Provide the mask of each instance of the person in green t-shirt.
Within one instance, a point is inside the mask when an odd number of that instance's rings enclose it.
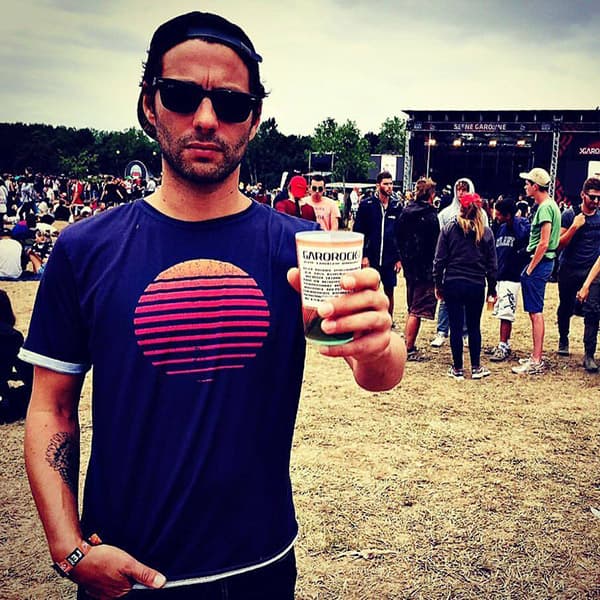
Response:
[[[530,357],[511,370],[517,374],[541,374],[545,368],[542,357],[545,327],[543,313],[545,288],[552,272],[560,237],[561,219],[560,210],[548,191],[551,179],[547,171],[541,168],[533,168],[530,172],[520,173],[520,177],[525,180],[525,192],[527,196],[533,198],[537,206],[537,210],[532,220],[529,243],[527,249],[531,256],[530,261],[521,274],[521,286],[525,311],[529,313],[532,325],[533,349]]]
[[[542,225],[548,223],[552,226],[549,228],[550,234],[550,238],[548,241],[547,248],[542,256],[552,260],[556,258],[556,251],[560,237],[560,211],[556,203],[549,195],[547,199],[540,204],[531,221],[530,239],[526,251],[533,255],[540,244],[542,233]]]

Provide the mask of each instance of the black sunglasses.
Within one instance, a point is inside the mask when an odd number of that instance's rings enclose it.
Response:
[[[323,186],[313,186],[315,185],[311,186],[311,190],[314,192],[323,192],[324,188]]]
[[[600,203],[600,195],[599,195],[587,193],[586,194],[590,200],[595,201],[599,201]]]
[[[201,86],[192,82],[165,78],[155,78],[152,85],[159,90],[162,104],[170,111],[182,114],[190,114],[195,112],[204,98],[209,98],[218,119],[224,122],[237,123],[245,121],[252,110],[256,108],[260,102],[260,98],[250,94],[226,89],[206,90]]]

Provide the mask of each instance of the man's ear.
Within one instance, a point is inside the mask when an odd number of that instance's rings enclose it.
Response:
[[[155,95],[151,95],[150,90],[148,85],[144,81],[143,85],[142,104],[143,111],[148,121],[152,126],[156,127],[155,104]]]
[[[249,140],[252,140],[255,136],[258,130],[260,124],[260,120],[262,112],[262,102],[260,102],[256,109],[252,114],[252,121],[251,128],[249,134]]]

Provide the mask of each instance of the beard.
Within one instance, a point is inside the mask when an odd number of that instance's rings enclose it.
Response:
[[[209,184],[220,183],[229,177],[237,168],[241,162],[249,142],[249,131],[239,138],[232,144],[225,141],[213,133],[189,135],[177,138],[166,128],[162,128],[159,123],[156,124],[157,140],[161,149],[163,158],[172,170],[181,178],[195,184]],[[217,145],[220,151],[221,159],[217,161],[192,160],[185,157],[186,145],[192,142],[202,142]]]

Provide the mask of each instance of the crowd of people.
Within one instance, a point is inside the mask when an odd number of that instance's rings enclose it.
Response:
[[[5,173],[0,177],[0,215],[12,218],[19,216],[37,206],[53,206],[62,200],[66,205],[87,206],[94,210],[101,204],[109,207],[146,196],[154,191],[160,180],[153,177],[146,178],[129,176],[124,178],[111,176],[90,175],[82,178],[62,175],[48,175],[40,173],[33,173],[31,169],[26,169],[24,173],[17,175]]]
[[[142,198],[154,192],[160,181],[151,177],[147,179],[128,177],[124,179],[112,176],[90,176],[84,179],[34,174],[29,169],[23,175],[3,174],[0,178],[0,222],[2,229],[0,244],[0,279],[24,279],[39,278],[52,249],[54,241],[61,230],[69,224],[122,204]]]
[[[559,335],[558,355],[568,356],[570,320],[573,315],[584,316],[584,342],[582,366],[590,373],[599,371],[595,356],[600,311],[597,276],[594,268],[600,254],[599,177],[590,177],[583,184],[579,203],[572,205],[567,199],[557,203],[548,194],[550,176],[544,169],[536,168],[522,175],[524,189],[517,199],[504,195],[487,201],[476,194],[474,183],[467,177],[461,178],[438,194],[435,182],[423,176],[406,194],[394,191],[391,173],[380,172],[374,189],[361,190],[356,187],[339,199],[337,190],[327,190],[323,177],[313,174],[309,185],[304,177],[295,174],[273,205],[276,210],[318,222],[322,229],[333,230],[346,226],[365,235],[363,266],[373,266],[379,271],[384,291],[388,298],[390,315],[394,317],[394,291],[398,274],[403,270],[406,281],[408,313],[404,329],[409,361],[423,357],[415,345],[422,318],[437,319],[437,332],[430,345],[438,349],[450,338],[453,360],[447,374],[456,379],[464,379],[462,348],[468,346],[471,362],[471,377],[478,379],[490,374],[489,368],[480,364],[481,336],[479,324],[485,300],[499,323],[499,341],[486,349],[491,362],[505,361],[512,355],[510,337],[520,301],[531,320],[533,345],[531,356],[512,370],[519,374],[540,374],[544,372],[543,345],[545,326],[543,314],[545,285],[550,280],[558,281],[559,301],[557,320]],[[325,205],[330,216],[323,218]]]
[[[419,179],[413,189],[404,194],[394,191],[391,173],[383,172],[378,175],[375,189],[363,192],[356,187],[343,199],[333,221],[321,219],[313,211],[319,207],[325,186],[322,176],[312,176],[310,187],[302,176],[296,175],[290,180],[286,198],[274,203],[277,210],[318,222],[324,230],[336,229],[345,225],[344,210],[346,206],[347,226],[365,235],[363,266],[373,266],[379,271],[384,291],[388,298],[390,315],[394,317],[394,291],[398,274],[403,270],[406,281],[408,314],[404,329],[409,361],[423,357],[415,345],[422,318],[437,319],[437,332],[430,345],[438,349],[450,338],[453,360],[447,375],[456,379],[464,379],[463,346],[469,348],[472,378],[479,379],[491,373],[480,361],[482,343],[479,324],[485,300],[500,324],[498,342],[486,350],[492,362],[506,361],[511,355],[510,335],[521,300],[531,320],[533,345],[531,356],[512,369],[517,374],[542,374],[545,368],[543,357],[545,284],[551,280],[558,281],[559,301],[557,320],[559,335],[558,355],[568,356],[570,320],[573,315],[584,316],[584,342],[582,366],[590,373],[599,371],[595,356],[600,310],[597,279],[600,250],[599,177],[590,177],[583,184],[579,202],[574,205],[565,200],[558,204],[549,195],[550,176],[544,169],[536,168],[522,175],[524,191],[517,199],[506,196],[485,200],[475,193],[475,185],[468,177],[461,178],[438,195],[435,182],[425,177]]]
[[[365,235],[365,262],[379,270],[387,297],[392,297],[397,275],[403,268],[406,280],[408,315],[404,330],[409,360],[420,360],[421,354],[415,345],[422,318],[434,320],[437,306],[437,333],[430,346],[440,348],[449,337],[453,361],[447,374],[454,379],[464,379],[463,347],[469,347],[472,378],[478,379],[490,375],[490,370],[480,362],[481,344],[480,320],[485,300],[500,322],[499,341],[488,349],[491,362],[503,362],[511,356],[510,336],[520,300],[531,321],[533,346],[530,357],[511,369],[516,374],[542,374],[545,368],[543,352],[545,330],[544,301],[546,283],[554,277],[558,280],[559,302],[557,317],[559,336],[558,355],[569,356],[569,323],[574,313],[584,317],[584,342],[582,366],[591,374],[598,371],[595,355],[600,313],[600,282],[597,278],[600,258],[600,177],[590,177],[583,182],[579,204],[559,206],[549,194],[550,176],[542,167],[520,174],[524,182],[524,194],[517,199],[502,196],[490,202],[482,200],[470,178],[460,178],[455,182],[451,201],[443,201],[436,195],[436,184],[429,178],[420,178],[408,198],[394,198],[391,173],[380,172],[374,194],[360,202],[353,228]]]

